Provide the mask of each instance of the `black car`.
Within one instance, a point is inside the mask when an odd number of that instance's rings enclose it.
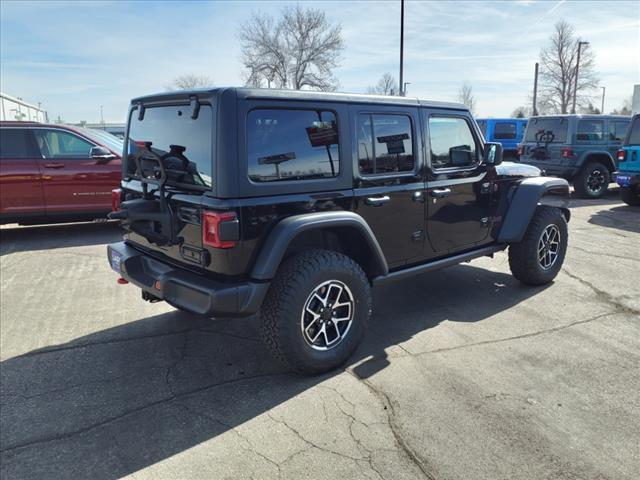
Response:
[[[512,273],[524,283],[535,285],[551,282],[562,266],[567,246],[567,180],[540,176],[539,169],[527,165],[502,163],[502,146],[484,143],[470,112],[462,105],[405,98],[234,88],[163,94],[133,99],[130,110],[119,210],[113,213],[127,231],[124,241],[108,246],[109,264],[121,276],[120,283],[130,282],[141,288],[145,301],[163,300],[180,309],[208,316],[246,316],[259,312],[263,337],[275,355],[295,370],[313,374],[337,367],[350,356],[364,333],[371,311],[371,289],[380,283],[395,281],[508,249]]]

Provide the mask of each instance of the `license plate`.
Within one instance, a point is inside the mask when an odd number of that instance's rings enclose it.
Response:
[[[621,186],[629,186],[631,183],[631,176],[627,175],[617,175],[616,182]]]
[[[114,271],[118,273],[121,273],[121,264],[122,256],[118,253],[112,250],[111,255],[111,266]]]

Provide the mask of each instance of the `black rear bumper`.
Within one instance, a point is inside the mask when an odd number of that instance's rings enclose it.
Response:
[[[113,269],[114,257],[119,257],[120,276],[152,295],[176,307],[201,315],[235,317],[248,316],[258,311],[269,287],[269,282],[256,282],[228,283],[220,282],[162,262],[122,242],[108,245],[108,260]]]

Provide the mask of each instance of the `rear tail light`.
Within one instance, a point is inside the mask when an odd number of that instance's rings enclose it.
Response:
[[[238,220],[235,212],[221,212],[202,211],[202,218],[203,244],[214,248],[220,248],[224,249],[231,248],[237,245]]]
[[[121,198],[122,190],[119,188],[111,190],[111,208],[113,212],[119,211],[120,209]]]
[[[623,149],[619,149],[617,152],[617,157],[618,161],[622,162],[625,161],[626,157],[626,151]]]
[[[524,145],[520,144],[518,144],[517,147],[517,155],[520,155],[518,156],[524,155]]]
[[[567,147],[561,149],[561,157],[564,158],[570,158],[574,157],[574,153],[572,149]]]

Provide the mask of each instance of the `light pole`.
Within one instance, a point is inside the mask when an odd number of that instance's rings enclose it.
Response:
[[[409,82],[404,82],[402,92],[403,90],[403,96],[406,96],[407,89],[407,85],[412,84]]]
[[[401,0],[401,17],[400,40],[400,61],[399,78],[400,96],[404,96],[403,85],[403,53],[404,31],[404,0]]]
[[[589,42],[583,41],[578,41],[578,47],[577,58],[576,69],[574,83],[574,91],[572,111],[571,113],[574,114],[576,113],[576,107],[577,93],[578,81],[579,69],[580,57],[581,49],[582,45],[589,45]]]
[[[601,110],[601,114],[604,114],[604,110],[605,92],[605,88],[603,85],[602,90],[602,99]]]
[[[539,65],[536,61],[535,66],[534,80],[533,99],[533,116],[537,116],[538,115],[537,106],[537,97],[538,81],[538,77]]]
[[[100,105],[100,112],[101,120],[101,124],[104,125],[103,109],[103,105]]]

